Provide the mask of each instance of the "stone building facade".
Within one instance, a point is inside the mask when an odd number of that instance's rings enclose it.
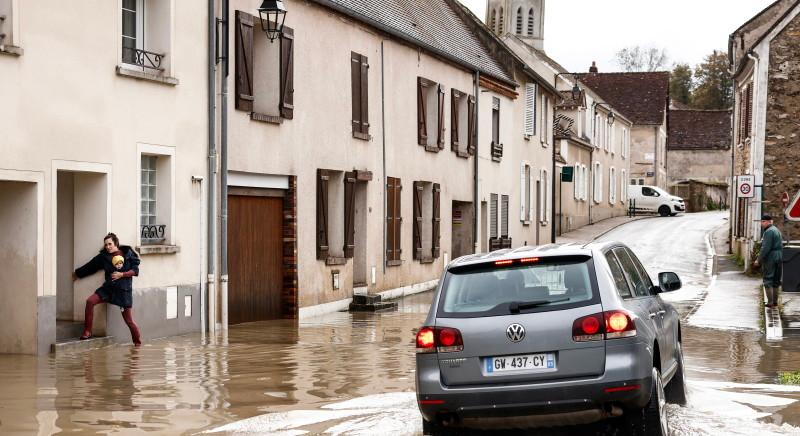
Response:
[[[732,248],[749,261],[755,243],[760,241],[761,233],[758,223],[761,213],[769,213],[776,218],[776,223],[788,240],[800,240],[800,223],[785,218],[782,202],[784,195],[792,199],[800,192],[800,137],[796,120],[800,117],[800,99],[799,95],[800,61],[798,57],[800,42],[800,1],[782,0],[776,2],[746,22],[729,36],[729,57],[734,80],[735,99],[733,117],[733,135],[734,175],[753,175],[755,179],[754,198],[735,198],[731,214]]]

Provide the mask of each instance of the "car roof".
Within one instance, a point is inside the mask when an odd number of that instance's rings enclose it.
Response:
[[[472,254],[463,256],[453,260],[448,266],[448,268],[485,263],[489,263],[501,260],[526,258],[531,257],[594,256],[596,252],[600,252],[611,246],[622,245],[618,242],[608,241],[602,242],[578,242],[549,244],[537,246],[523,246],[518,248],[497,250],[487,253]]]

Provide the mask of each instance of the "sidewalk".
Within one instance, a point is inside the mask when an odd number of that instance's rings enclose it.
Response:
[[[603,220],[580,228],[557,237],[557,243],[590,242],[600,237],[614,229],[624,224],[634,221],[653,217],[656,215],[645,215],[631,218],[626,216],[615,217]]]

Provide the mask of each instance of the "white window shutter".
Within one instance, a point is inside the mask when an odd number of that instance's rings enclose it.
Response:
[[[536,184],[535,179],[535,175],[532,168],[531,168],[528,175],[530,187],[529,192],[529,206],[527,212],[527,221],[535,222],[534,210],[536,190],[535,191]]]
[[[526,163],[523,161],[520,166],[520,221],[527,221],[526,200],[526,183],[527,179],[526,174]]]
[[[551,194],[550,179],[548,171],[545,168],[544,172],[545,186],[545,214],[544,221],[548,222],[551,215]]]
[[[525,89],[526,91],[524,129],[524,134],[527,136],[532,136],[535,134],[536,106],[536,84],[531,83],[527,83]]]
[[[573,171],[573,177],[574,197],[576,200],[580,200],[579,181],[580,167],[578,162],[576,162]]]

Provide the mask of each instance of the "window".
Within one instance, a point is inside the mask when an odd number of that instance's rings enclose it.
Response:
[[[573,177],[574,199],[579,201],[581,198],[581,167],[579,162],[576,162],[574,166]]]
[[[546,147],[549,143],[552,136],[552,126],[550,122],[550,115],[549,100],[546,95],[542,94],[541,99],[541,119],[540,140],[542,145]]]
[[[642,194],[645,196],[655,197],[659,197],[660,195],[657,191],[649,187],[643,187],[642,190]]]
[[[354,195],[356,179],[356,173],[324,169],[317,169],[317,259],[324,260],[330,264],[341,264],[343,259],[353,257],[354,213]]]
[[[527,34],[527,36],[534,36],[534,10],[532,7],[528,12]]]
[[[173,165],[174,147],[138,144],[140,181],[139,192],[140,211],[139,216],[139,245],[168,245],[172,243],[175,225],[174,214],[174,194]]]
[[[498,239],[498,225],[499,221],[498,216],[498,194],[494,194],[490,194],[490,212],[489,210],[490,227],[489,234],[490,240]]]
[[[595,203],[600,203],[603,197],[602,184],[603,177],[602,176],[602,165],[598,162],[594,162],[593,181],[593,199]]]
[[[160,74],[170,71],[170,60],[167,55],[171,44],[172,22],[172,2],[149,0],[122,0],[121,17],[122,24],[121,43],[121,64],[155,74]]]
[[[413,258],[422,262],[431,262],[440,256],[440,185],[436,183],[416,181],[413,188],[413,237],[414,247]]]
[[[610,151],[612,155],[616,153],[617,148],[616,137],[616,130],[612,124],[609,129],[610,131],[610,146],[609,144]]]
[[[509,196],[493,193],[490,196],[490,204],[489,219],[490,223],[489,236],[489,246],[491,251],[503,248],[511,248],[511,239],[508,234],[509,232],[508,217],[509,209]]]
[[[608,183],[609,189],[609,203],[613,205],[616,201],[616,171],[614,167],[609,168],[609,185]]]
[[[620,247],[613,250],[614,253],[617,257],[624,272],[627,277],[630,284],[633,289],[633,293],[635,297],[644,297],[649,295],[649,290],[645,281],[639,273],[633,261],[627,252],[627,251]]]
[[[585,201],[588,199],[588,168],[585,164],[581,166],[582,172],[582,200]]]
[[[509,195],[501,195],[501,235],[500,235],[502,239],[509,239]]]
[[[548,172],[548,170],[543,168],[540,172],[540,190],[539,194],[541,200],[540,215],[539,219],[542,225],[546,225],[549,220],[551,207],[550,192],[550,182]]]
[[[401,209],[401,193],[402,187],[400,178],[387,177],[387,214],[386,218],[387,222],[386,239],[386,258],[388,267],[401,264],[401,226],[402,222]]]
[[[499,142],[500,128],[500,99],[496,97],[493,97],[492,104],[492,131],[491,154],[493,161],[500,161],[503,154],[503,145]]]
[[[517,11],[516,18],[516,34],[519,35],[523,35],[523,10],[520,6]]]
[[[436,152],[444,148],[444,91],[442,86],[434,82],[419,76],[417,81],[418,123],[418,144],[425,147],[426,150]]]
[[[502,35],[504,32],[504,10],[501,6],[499,13],[499,22],[498,33]]]
[[[631,298],[632,296],[631,290],[628,284],[623,271],[614,253],[610,251],[605,253],[605,256],[610,268],[611,273],[615,283],[615,286],[619,295],[623,298]]]
[[[621,154],[623,159],[627,158],[629,153],[628,149],[629,145],[629,132],[627,128],[623,126],[622,130],[621,149]]]
[[[529,224],[532,219],[532,200],[533,196],[532,187],[534,182],[532,176],[532,170],[530,164],[522,161],[520,169],[520,219],[525,225]]]
[[[537,85],[533,83],[526,83],[525,88],[525,101],[524,134],[527,139],[536,134],[536,119]]]
[[[279,43],[271,43],[264,33],[260,31],[259,18],[237,10],[235,21],[235,108],[249,113],[252,120],[279,124],[282,119],[292,119],[294,107],[294,67],[294,41],[293,30],[285,25]],[[258,26],[254,32],[254,23]]]
[[[593,144],[596,148],[600,148],[600,131],[601,127],[600,116],[599,114],[595,114],[594,120],[593,131]]]
[[[621,194],[620,199],[621,203],[626,204],[628,200],[628,189],[627,172],[626,168],[621,170],[620,185],[620,190]]]
[[[494,9],[492,9],[490,17],[489,27],[494,31],[497,32],[498,30],[496,26],[497,22],[496,18],[498,12]]]
[[[474,97],[454,89],[451,92],[451,150],[457,153],[461,157],[467,157],[474,154],[475,150],[476,106]]]
[[[351,52],[351,77],[352,99],[352,131],[354,137],[361,139],[370,140],[369,131],[368,94],[368,72],[369,66],[367,57],[355,52]]]

